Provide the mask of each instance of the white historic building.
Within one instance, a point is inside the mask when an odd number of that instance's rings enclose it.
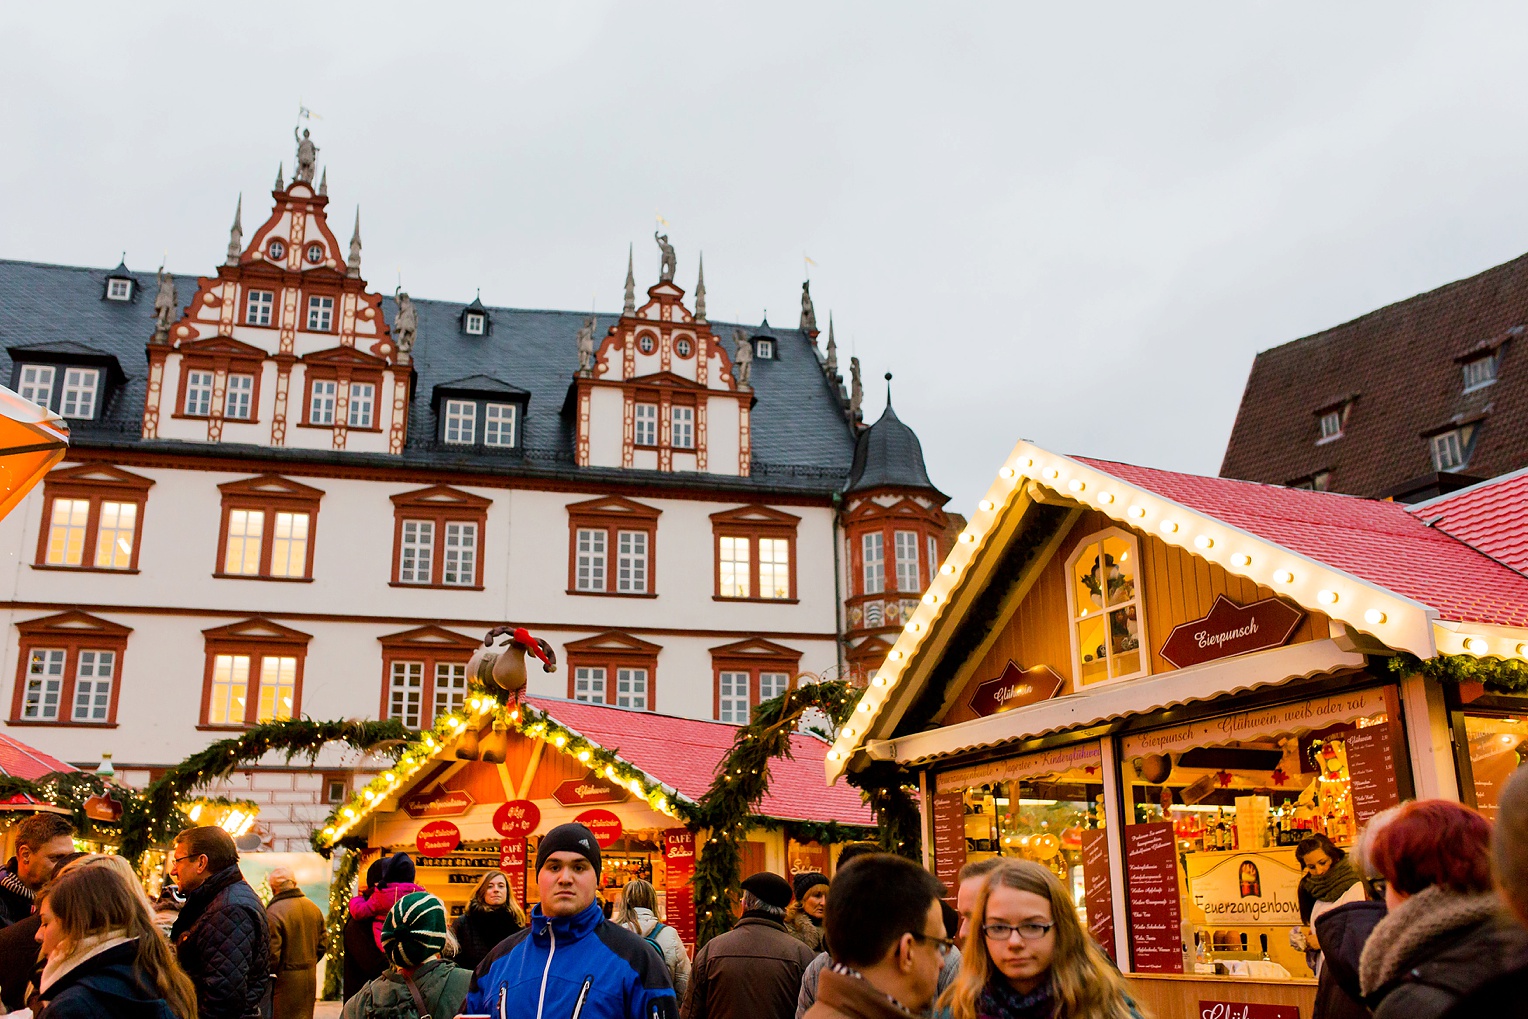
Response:
[[[0,261],[0,341],[11,359],[10,387],[64,415],[74,431],[70,455],[0,527],[8,568],[0,572],[5,724],[17,737],[81,766],[113,753],[119,776],[139,783],[224,735],[272,718],[396,717],[418,727],[465,696],[467,658],[487,628],[510,621],[551,642],[561,663],[555,674],[532,668],[531,693],[732,723],[803,675],[866,674],[947,548],[944,499],[928,480],[915,436],[889,412],[873,429],[860,426],[857,365],[851,397],[840,380],[831,332],[822,352],[808,292],[798,328],[724,326],[707,321],[703,276],[691,302],[673,281],[672,254],[640,303],[629,261],[622,314],[588,316],[376,294],[362,278],[359,223],[343,248],[328,224],[328,189],[302,160],[296,180],[276,183],[270,215],[246,240],[237,214],[223,265],[199,278]],[[263,803],[259,830],[268,848],[305,849],[311,827],[351,788],[359,761],[333,753],[312,768],[275,761],[236,776],[223,791]]]

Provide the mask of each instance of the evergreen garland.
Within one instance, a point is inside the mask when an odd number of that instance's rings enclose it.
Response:
[[[878,820],[879,842],[883,850],[917,861],[921,858],[921,816],[918,808],[917,787],[909,784],[909,771],[894,761],[872,761],[863,769],[846,773],[845,781],[861,790],[870,806],[875,810]]]
[[[349,918],[349,903],[365,852],[364,848],[351,847],[343,850],[343,855],[336,868],[331,882],[329,902],[325,921],[328,943],[326,970],[321,996],[325,1001],[340,1000],[343,992],[344,958],[345,954],[344,928]]]
[[[1467,655],[1441,655],[1425,660],[1403,653],[1387,659],[1389,670],[1401,677],[1420,673],[1437,681],[1458,684],[1478,681],[1492,692],[1518,693],[1528,691],[1528,663],[1514,659],[1478,658]]]

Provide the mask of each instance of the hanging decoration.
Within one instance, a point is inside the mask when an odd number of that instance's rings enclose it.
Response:
[[[1482,683],[1488,691],[1518,693],[1528,691],[1528,662],[1515,659],[1479,658],[1468,655],[1441,655],[1425,660],[1403,653],[1386,660],[1390,671],[1400,676],[1412,675],[1419,672],[1437,681],[1458,684],[1477,682]]]

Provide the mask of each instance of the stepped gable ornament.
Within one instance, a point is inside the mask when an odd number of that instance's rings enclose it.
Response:
[[[800,328],[814,334],[818,332],[813,302],[810,293],[810,280],[805,280],[802,287],[801,306]]]
[[[293,181],[312,184],[315,175],[316,167],[316,160],[319,149],[311,140],[309,129],[302,129],[299,136],[298,129],[294,127],[294,138],[297,142],[296,159]]]
[[[704,279],[703,258],[703,253],[699,256],[698,265],[698,276],[695,297],[695,320],[702,323],[707,320],[706,305],[706,295]]]
[[[278,171],[275,179],[274,188],[275,192],[285,192],[285,186],[283,176],[283,164],[278,163]]]
[[[395,289],[395,299],[397,303],[397,311],[392,328],[393,339],[399,353],[406,358],[410,353],[415,340],[418,322],[417,313],[408,294],[400,288]]]
[[[359,277],[361,261],[362,243],[359,231],[359,210],[357,206],[355,217],[355,221],[352,238],[350,240],[349,256],[347,262],[347,276]]]
[[[173,276],[165,272],[162,265],[157,272],[158,286],[154,302],[156,321],[154,340],[162,342],[167,339],[171,322],[178,308],[178,303]]]
[[[751,389],[751,365],[753,357],[753,349],[749,339],[742,329],[736,328],[733,335],[734,345],[734,373],[738,387]]]
[[[860,370],[860,363],[858,357],[852,355],[850,365],[851,382],[850,411],[851,417],[855,420],[859,420],[861,413],[861,408],[863,397],[863,389]]]
[[[1274,596],[1243,606],[1222,595],[1218,595],[1206,617],[1181,624],[1172,630],[1160,649],[1163,657],[1179,669],[1207,662],[1282,646],[1289,640],[1304,618],[1305,613]]]
[[[831,312],[830,313],[828,336],[826,347],[825,371],[829,378],[834,381],[838,381],[838,359]]]
[[[672,283],[676,270],[676,260],[675,253],[667,234],[660,234],[655,230],[654,238],[660,249],[661,262],[659,278],[660,282]]]
[[[325,168],[323,172],[320,180],[318,192],[320,196],[327,197],[327,168]]]
[[[238,265],[242,249],[242,194],[240,194],[236,204],[236,214],[230,232],[230,237],[227,251],[226,264],[230,266]]]
[[[579,362],[579,371],[583,374],[588,374],[592,372],[595,358],[595,317],[590,314],[584,321],[577,333],[576,344]]]

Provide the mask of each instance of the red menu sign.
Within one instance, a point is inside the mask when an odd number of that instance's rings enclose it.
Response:
[[[936,878],[945,885],[949,893],[946,900],[953,906],[958,884],[958,874],[966,861],[966,848],[963,793],[958,792],[936,794],[932,796],[932,810],[934,850],[934,870]]]
[[[696,939],[696,922],[694,896],[690,884],[695,868],[695,854],[694,833],[684,828],[673,828],[664,831],[665,872],[665,921],[674,928],[685,946],[693,946]]]
[[[448,821],[438,820],[427,823],[416,833],[416,848],[422,857],[443,857],[454,851],[461,842],[461,834],[456,825]]]
[[[1360,828],[1374,815],[1385,809],[1399,804],[1399,792],[1396,781],[1394,756],[1389,725],[1384,723],[1350,731],[1344,736],[1354,818]]]
[[[1064,681],[1061,676],[1042,664],[1026,671],[1010,659],[1001,676],[979,683],[967,704],[977,716],[987,716],[1054,697]]]
[[[630,798],[630,791],[611,780],[591,776],[580,779],[564,781],[553,790],[553,796],[562,806],[579,806],[583,805],[624,802]]]
[[[1181,973],[1183,969],[1183,952],[1175,834],[1171,821],[1124,826],[1124,834],[1131,942],[1135,971],[1151,973]]]
[[[1200,1019],[1300,1019],[1298,1006],[1262,1004],[1224,1001],[1207,1001],[1198,1001]]]
[[[501,841],[499,868],[509,880],[511,897],[524,907],[526,892],[526,839],[522,837],[506,838]]]
[[[402,808],[411,818],[418,819],[461,815],[475,804],[475,799],[465,790],[445,790],[437,786],[434,788],[406,799],[401,803]]]
[[[540,822],[540,810],[531,800],[512,800],[499,805],[492,818],[492,825],[495,831],[505,838],[525,837],[533,832]]]
[[[1101,948],[1113,959],[1115,955],[1113,904],[1109,870],[1109,839],[1106,830],[1088,829],[1081,832],[1081,847],[1084,877],[1084,897],[1090,932]]]
[[[621,837],[623,828],[620,818],[610,811],[601,809],[592,809],[581,813],[573,819],[577,822],[583,824],[594,834],[600,848],[607,848]]]
[[[1277,598],[1269,598],[1242,607],[1221,594],[1216,599],[1207,615],[1201,619],[1179,625],[1172,630],[1161,649],[1162,656],[1178,668],[1281,646],[1290,638],[1304,617],[1304,613]]]

